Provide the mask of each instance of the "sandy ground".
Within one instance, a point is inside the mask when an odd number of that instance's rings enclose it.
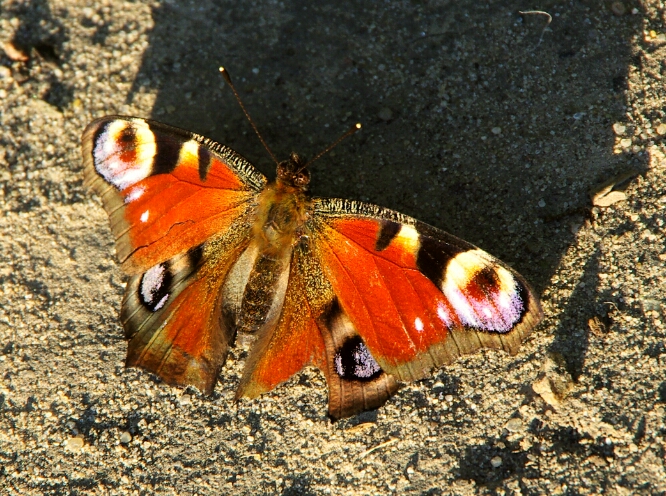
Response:
[[[666,373],[665,321],[666,95],[666,13],[661,1],[344,1],[316,7],[309,1],[0,1],[0,42],[14,42],[0,58],[0,494],[572,494],[666,494],[665,443]],[[311,157],[358,120],[365,128],[319,163],[313,172],[314,194],[367,200],[405,212],[473,242],[517,267],[542,296],[546,318],[515,357],[490,351],[467,357],[418,383],[407,385],[382,409],[332,424],[326,417],[326,389],[322,375],[310,369],[256,401],[231,401],[246,351],[235,348],[212,397],[168,387],[148,373],[122,368],[126,347],[117,318],[124,281],[116,262],[106,216],[98,199],[83,188],[78,137],[91,118],[114,113],[151,117],[205,134],[238,150],[271,178],[275,170],[216,70],[226,65],[265,138],[280,158],[294,150]],[[627,173],[628,179],[614,188],[607,207],[593,206],[588,192]],[[547,16],[518,14],[525,9],[543,9],[553,16],[547,30]]]

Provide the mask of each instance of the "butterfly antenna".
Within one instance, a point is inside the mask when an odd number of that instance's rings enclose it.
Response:
[[[333,149],[345,139],[350,136],[356,133],[362,127],[361,123],[356,123],[353,127],[341,136],[332,144],[322,151],[300,168],[299,171],[304,169],[311,165],[314,162]]]
[[[263,138],[259,132],[257,127],[249,114],[246,109],[240,97],[240,96],[232,82],[230,77],[227,71],[224,67],[219,67],[220,72],[231,89],[241,108],[262,144],[276,164],[279,163],[277,159],[266,143]]]

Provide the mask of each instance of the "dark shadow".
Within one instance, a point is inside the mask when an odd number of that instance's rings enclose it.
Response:
[[[312,157],[356,121],[362,121],[364,129],[319,163],[312,173],[314,194],[363,199],[399,210],[470,240],[517,267],[539,291],[548,283],[567,247],[575,240],[570,227],[589,214],[589,190],[595,185],[626,170],[646,171],[646,157],[641,153],[614,154],[613,122],[624,120],[628,65],[639,63],[631,58],[630,38],[642,29],[638,18],[614,16],[606,6],[576,2],[546,7],[555,18],[539,44],[543,22],[534,17],[523,18],[517,13],[525,6],[518,1],[493,4],[470,2],[443,4],[418,3],[393,7],[349,1],[323,7],[297,0],[280,3],[261,2],[251,5],[228,2],[193,4],[172,0],[154,8],[151,42],[127,100],[132,103],[139,92],[159,90],[151,117],[207,135],[236,149],[272,178],[274,165],[259,143],[217,70],[221,64],[228,68],[247,107],[277,157],[283,158],[293,150]],[[612,31],[601,34],[595,26],[601,22]]]
[[[596,315],[606,315],[608,308],[602,301],[609,301],[611,297],[598,294],[596,286],[600,254],[598,249],[586,262],[580,282],[568,300],[578,302],[578,306],[569,304],[559,318],[559,324],[554,333],[555,337],[550,346],[549,351],[560,354],[565,358],[567,369],[576,382],[583,372],[585,358],[589,345],[590,339],[588,325],[588,320]]]
[[[28,56],[29,60],[24,64],[19,64],[14,66],[15,78],[20,84],[24,84],[32,78],[32,69],[47,66],[56,67],[61,65],[64,57],[63,45],[69,39],[60,19],[68,16],[67,9],[60,9],[53,11],[46,0],[32,0],[27,2],[15,4],[9,9],[9,13],[20,21],[12,41],[15,47]],[[62,75],[58,76],[54,71],[48,71],[48,84],[45,90],[41,90],[40,98],[61,110],[65,108],[73,99],[74,89],[62,81]]]

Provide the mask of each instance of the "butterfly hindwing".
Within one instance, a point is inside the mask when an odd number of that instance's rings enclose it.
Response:
[[[121,312],[121,319],[128,342],[127,367],[139,367],[156,374],[169,384],[180,385],[192,385],[209,394],[213,390],[220,368],[226,359],[228,348],[235,336],[235,327],[225,316],[224,302],[221,295],[225,293],[223,286],[233,265],[239,258],[249,238],[248,222],[238,222],[234,227],[223,234],[212,238],[204,244],[152,267],[142,274],[131,276],[127,286]]]
[[[131,117],[109,116],[94,121],[83,131],[82,146],[86,181],[100,196],[110,218],[112,230],[116,238],[116,250],[124,271],[129,274],[137,274],[203,243],[212,236],[228,229],[236,219],[248,212],[267,180],[233,150],[193,133],[152,121]]]
[[[413,380],[426,376],[433,367],[452,362],[458,356],[484,347],[502,349],[514,354],[523,340],[542,317],[541,305],[524,279],[512,269],[490,255],[474,246],[437,229],[395,212],[370,205],[346,200],[316,200],[313,232],[316,250],[325,274],[339,299],[341,305],[381,368],[402,380]]]
[[[327,380],[329,392],[329,414],[332,419],[338,419],[381,406],[398,388],[395,378],[383,372],[366,347],[348,317],[341,308],[332,287],[324,275],[306,241],[295,248],[291,257],[288,283],[283,297],[283,304],[277,322],[258,337],[246,362],[243,378],[236,395],[251,398],[271,389],[288,379],[307,365],[314,365],[323,371]]]

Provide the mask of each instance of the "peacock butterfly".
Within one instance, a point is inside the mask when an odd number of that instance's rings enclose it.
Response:
[[[120,315],[128,343],[126,366],[147,369],[171,385],[190,385],[211,394],[230,347],[239,331],[256,335],[235,397],[255,397],[274,388],[308,365],[320,368],[329,387],[328,413],[334,420],[381,406],[398,388],[400,382],[424,378],[435,368],[481,348],[503,349],[513,354],[543,316],[538,298],[519,273],[482,250],[447,233],[395,211],[352,200],[311,197],[308,193],[309,164],[296,154],[277,164],[277,179],[271,183],[237,152],[199,135],[150,120],[111,115],[93,121],[82,134],[82,148],[86,182],[101,198],[110,220],[122,269],[129,277]]]

